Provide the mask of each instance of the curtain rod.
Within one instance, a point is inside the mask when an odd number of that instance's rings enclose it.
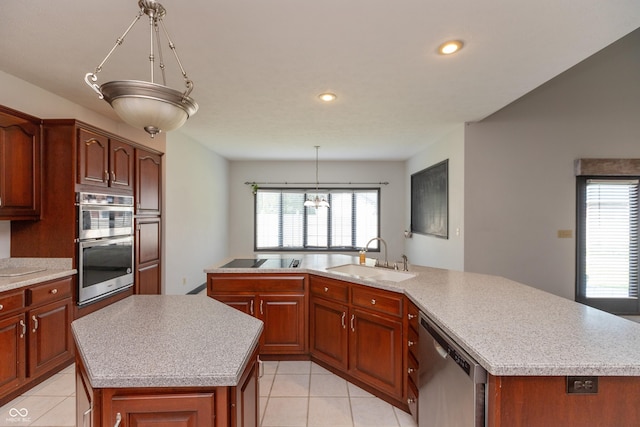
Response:
[[[257,182],[245,182],[244,185],[388,185],[390,182]]]

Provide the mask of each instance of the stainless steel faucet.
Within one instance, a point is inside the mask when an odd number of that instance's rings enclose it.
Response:
[[[403,271],[408,271],[408,259],[406,255],[404,253],[402,256],[403,267]]]
[[[387,244],[382,238],[376,237],[374,238],[373,238],[367,243],[365,247],[365,251],[368,251],[368,248],[371,242],[377,240],[383,243],[384,247],[384,267],[388,267],[387,250]],[[376,259],[376,265],[378,265],[378,261]]]

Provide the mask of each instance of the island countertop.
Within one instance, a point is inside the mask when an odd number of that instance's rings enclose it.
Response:
[[[308,273],[406,294],[419,308],[482,365],[490,374],[498,376],[640,376],[640,324],[502,277],[410,265],[409,271],[415,277],[399,282],[393,282],[350,275],[329,270],[333,266],[358,262],[358,258],[346,255],[314,255],[285,255],[302,259],[299,268],[279,269],[236,269],[220,268],[228,259],[204,270],[209,273]]]
[[[238,384],[242,373],[258,343],[263,326],[262,322],[210,298],[196,295],[134,295],[74,321],[72,329],[78,352],[84,363],[91,385],[96,388],[159,387],[195,387],[234,386]]]

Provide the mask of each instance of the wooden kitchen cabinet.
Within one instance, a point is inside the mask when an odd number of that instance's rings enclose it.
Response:
[[[136,203],[136,215],[161,215],[161,204],[162,199],[161,195],[162,183],[161,157],[159,154],[139,148],[135,150],[136,172],[136,189],[135,193]]]
[[[134,168],[135,153],[132,145],[100,133],[86,129],[78,128],[78,184],[83,184],[121,190],[128,193],[133,192]]]
[[[312,275],[310,279],[311,298],[310,303],[310,351],[313,358],[337,368],[349,376],[371,386],[396,400],[401,400],[403,396],[403,325],[402,321],[403,305],[403,295]]]
[[[39,119],[4,107],[0,107],[0,220],[34,220],[40,218],[41,202],[41,125]]]
[[[136,248],[135,265],[136,276],[135,283],[135,294],[161,294],[161,221],[160,217],[152,217],[150,218],[136,218],[135,223],[136,235],[135,244]]]
[[[70,327],[72,316],[72,276],[16,290],[0,293],[0,346],[3,362],[0,366],[0,406],[31,386],[73,361],[74,350]]]
[[[419,368],[420,370],[419,362],[420,358],[418,353],[419,349],[419,309],[415,304],[407,299],[407,310],[405,331],[407,331],[404,342],[404,356],[406,363],[405,399],[409,408],[409,412],[417,423],[418,418],[418,402]]]
[[[307,279],[305,275],[269,274],[216,274],[208,273],[207,295],[264,321],[264,330],[261,337],[260,350],[260,355],[297,355],[308,354],[307,294],[305,290]]]

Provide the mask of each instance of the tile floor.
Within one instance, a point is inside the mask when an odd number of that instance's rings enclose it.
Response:
[[[262,427],[343,427],[417,427],[410,415],[394,407],[311,362],[264,362],[263,376],[260,383],[260,401],[261,423]],[[28,392],[0,408],[0,426],[21,427],[25,426],[58,427],[75,426],[75,383],[74,366],[70,366]]]

